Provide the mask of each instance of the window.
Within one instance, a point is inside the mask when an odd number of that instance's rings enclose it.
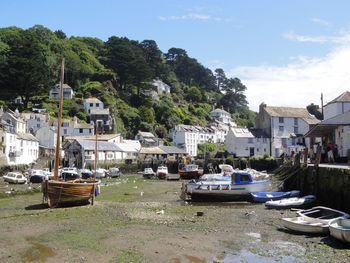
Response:
[[[248,143],[253,143],[253,138],[248,138]]]
[[[292,138],[292,145],[295,146],[296,145],[296,141],[295,138]]]
[[[99,103],[96,103],[96,107],[99,107]]]
[[[37,128],[40,128],[40,124],[37,124]]]
[[[249,175],[245,174],[241,174],[240,177],[240,181],[243,182],[250,182],[251,181]]]
[[[298,125],[298,118],[294,118],[294,125]]]
[[[93,103],[90,103],[90,107],[93,107]]]
[[[298,132],[298,127],[296,126],[294,126],[294,133],[297,134]]]
[[[284,126],[279,126],[279,131],[282,132],[284,131]]]
[[[91,134],[92,133],[92,129],[89,129],[89,133]]]
[[[263,143],[267,143],[267,138],[263,138]]]
[[[67,133],[67,129],[64,129],[63,131],[66,136]]]
[[[83,133],[83,129],[79,129],[79,133]]]
[[[266,152],[266,148],[264,148],[264,152]]]
[[[284,117],[279,117],[279,123],[284,123]]]

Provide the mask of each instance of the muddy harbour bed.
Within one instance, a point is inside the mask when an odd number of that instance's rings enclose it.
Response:
[[[0,262],[157,262],[184,263],[219,262],[350,262],[350,245],[336,240],[328,236],[311,236],[289,232],[280,225],[280,218],[294,216],[295,212],[288,210],[266,210],[262,204],[254,204],[247,202],[215,203],[198,203],[184,202],[179,198],[182,181],[145,180],[139,175],[124,176],[119,179],[109,179],[102,181],[101,194],[97,197],[93,206],[89,205],[50,209],[43,203],[39,184],[27,185],[6,185],[1,179],[0,218],[1,229],[0,250]]]

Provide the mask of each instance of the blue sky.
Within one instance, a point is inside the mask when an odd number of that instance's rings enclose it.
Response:
[[[27,28],[37,24],[43,25],[53,30],[61,29],[69,36],[94,36],[106,41],[111,35],[124,36],[135,40],[154,39],[164,53],[171,47],[182,48],[204,65],[212,69],[221,66],[230,77],[239,77],[248,88],[247,93],[249,105],[253,110],[257,110],[259,104],[263,101],[269,105],[303,107],[312,102],[319,103],[320,92],[325,93],[325,100],[329,101],[346,90],[350,90],[350,18],[348,14],[350,9],[350,1],[294,0],[275,1],[269,0],[204,0],[200,1],[190,0],[177,1],[165,0],[129,1],[95,0],[65,0],[57,1],[31,0],[1,0],[0,27],[15,26]]]

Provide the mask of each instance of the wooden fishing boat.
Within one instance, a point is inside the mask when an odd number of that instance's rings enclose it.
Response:
[[[329,234],[329,224],[333,219],[340,218],[348,218],[349,216],[348,214],[341,211],[321,206],[319,206],[306,210],[297,211],[298,217],[290,218],[282,218],[282,225],[287,228],[299,232],[315,234]]]
[[[299,208],[301,209],[310,207],[316,200],[316,196],[312,195],[308,195],[303,197],[298,197],[284,198],[280,200],[270,201],[265,202],[265,207],[271,209],[282,209]]]
[[[231,201],[250,200],[250,193],[255,192],[261,191],[265,191],[269,190],[271,182],[268,180],[264,180],[254,181],[249,173],[242,171],[237,171],[230,176],[231,180],[227,180],[199,181],[192,180],[187,183],[183,183],[182,188],[182,192],[180,197],[185,200],[189,199],[195,201]]]
[[[59,111],[57,127],[56,154],[53,180],[46,180],[42,184],[43,197],[44,201],[47,201],[49,207],[55,207],[60,206],[65,204],[69,204],[74,205],[88,202],[91,198],[91,205],[94,201],[94,196],[99,194],[99,182],[94,178],[90,180],[84,180],[80,179],[69,181],[59,180],[58,174],[60,159],[60,143],[61,139],[60,132],[62,124],[62,112],[63,94],[64,72],[64,59],[62,59],[61,69],[60,90]]]
[[[339,218],[331,221],[329,224],[330,235],[335,238],[342,241],[346,242],[350,242],[350,221],[349,219],[345,219]]]
[[[295,190],[294,191],[282,192],[257,192],[251,193],[252,197],[254,202],[264,203],[271,200],[279,200],[285,198],[291,197],[295,197],[299,196],[300,192],[301,191]]]
[[[55,207],[60,206],[66,204],[80,204],[87,203],[95,197],[93,196],[99,194],[99,181],[95,180],[90,180],[78,179],[73,181],[58,181],[56,180],[46,181],[43,185],[44,198],[47,200],[49,207]]]

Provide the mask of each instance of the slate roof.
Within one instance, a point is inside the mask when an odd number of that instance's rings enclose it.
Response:
[[[19,133],[17,134],[18,138],[25,140],[32,141],[39,141],[36,137],[31,134],[27,133]]]
[[[91,109],[90,111],[90,115],[108,115],[110,114],[109,109],[101,109],[97,108],[95,109]]]
[[[231,130],[237,138],[254,138],[254,135],[247,129],[249,128],[231,128]]]
[[[218,108],[210,112],[211,113],[217,112],[221,113],[230,114],[230,113],[222,109]]]
[[[347,91],[343,93],[331,101],[326,104],[327,105],[332,103],[343,102],[350,102],[350,92],[348,91]]]
[[[267,106],[263,108],[265,109],[265,110],[270,116],[275,117],[300,118],[302,119],[309,124],[315,124],[319,122],[313,115],[310,115],[306,108],[283,107]]]
[[[92,97],[94,98],[90,98],[84,99],[84,102],[89,103],[102,103],[99,99]]]
[[[141,154],[166,154],[165,150],[164,152],[160,147],[142,147],[140,151]]]
[[[97,145],[98,151],[117,151],[119,152],[123,150],[120,148],[114,143],[101,141],[99,141]],[[85,150],[94,151],[95,149],[95,141],[89,140],[84,140],[76,139],[75,141],[81,145]]]
[[[186,151],[183,149],[181,149],[175,146],[159,146],[159,148],[168,154],[186,154]]]
[[[144,132],[140,131],[137,133],[143,137],[154,138],[156,137],[150,132]]]

